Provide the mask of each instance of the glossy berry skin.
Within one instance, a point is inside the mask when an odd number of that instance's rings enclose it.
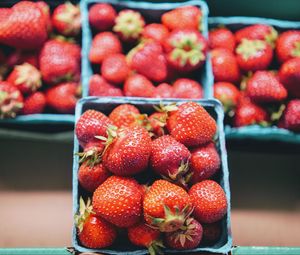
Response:
[[[234,52],[234,51],[236,44],[235,38],[234,35],[229,29],[225,28],[218,28],[211,30],[209,33],[209,46],[211,49],[220,48],[225,48],[232,52]]]
[[[152,114],[148,117],[152,130],[151,128],[151,132],[153,132],[155,136],[159,137],[165,134],[166,132],[164,126],[165,128],[166,123],[167,115],[166,113],[156,112]]]
[[[89,54],[89,60],[94,64],[101,64],[104,59],[105,58],[110,55],[113,54],[121,53],[122,51],[122,47],[121,43],[116,35],[115,35],[111,32],[101,32],[96,35],[93,39]]]
[[[45,95],[41,92],[37,91],[39,92],[35,92],[24,99],[24,105],[22,110],[22,114],[26,115],[31,114],[38,114],[43,112],[46,105],[46,99]]]
[[[124,88],[123,88],[125,96],[138,97],[152,97],[154,92],[155,88],[151,81],[146,78],[145,76],[139,74],[135,74],[131,76],[125,81]]]
[[[204,244],[206,244],[211,245],[216,243],[220,238],[222,230],[220,222],[217,222],[209,224],[204,224],[202,225],[203,229],[203,240],[202,240]]]
[[[279,126],[296,132],[300,132],[300,99],[296,99],[292,100],[288,103],[284,112],[281,120],[280,121]]]
[[[221,101],[226,112],[236,107],[240,95],[240,91],[238,89],[234,84],[227,82],[218,82],[214,84],[214,97],[220,101]]]
[[[108,82],[101,76],[97,74],[95,74],[91,76],[89,83],[89,95],[92,96],[96,96],[103,97],[107,96],[114,97],[119,97],[123,96],[123,93],[121,89],[115,85],[112,84]]]
[[[151,39],[156,41],[160,43],[161,44],[163,44],[167,37],[168,37],[169,33],[168,29],[163,25],[161,24],[156,23],[152,23],[145,26],[142,32],[142,38],[147,39]]]
[[[203,180],[211,178],[215,173],[219,170],[221,163],[220,157],[216,149],[214,144],[212,142],[208,144],[198,148],[194,149],[191,152],[190,165],[190,170],[193,174],[191,178],[191,182],[194,184]]]
[[[103,183],[97,188],[93,195],[93,208],[96,214],[100,216],[118,227],[130,227],[134,225],[140,221],[142,214],[142,195],[140,186],[134,179],[130,178],[121,177],[115,176],[111,176]]]
[[[114,226],[103,219],[92,214],[85,220],[82,231],[78,233],[78,237],[82,245],[89,248],[104,248],[109,246],[112,245],[115,240],[117,236],[117,232]]]
[[[80,167],[78,173],[78,180],[81,186],[86,190],[90,192],[94,192],[98,186],[102,184],[111,174],[104,167],[102,163],[94,164],[88,164],[88,162],[84,162]]]
[[[119,128],[122,127],[128,127],[132,125],[132,124],[136,122],[137,116],[138,114],[139,116],[140,112],[135,106],[128,104],[123,104],[118,106],[110,113],[109,117],[113,124],[114,125]]]
[[[205,180],[192,186],[189,191],[189,195],[191,199],[192,203],[194,207],[193,216],[194,214],[195,219],[202,223],[212,223],[218,221],[223,218],[227,211],[227,201],[226,196],[224,191],[220,185],[214,181],[210,180]]]
[[[101,67],[101,73],[104,79],[108,80],[107,81],[115,84],[119,84],[124,82],[127,78],[129,74],[130,70],[126,60],[126,57],[122,54],[114,54],[107,56],[103,61]]]
[[[196,99],[203,98],[203,90],[201,84],[197,82],[194,80],[186,78],[180,78],[175,81],[173,85],[174,95],[173,93],[174,98],[179,98]]]
[[[116,11],[114,9],[110,4],[104,3],[97,3],[93,5],[92,5],[90,9],[89,10],[89,22],[92,28],[99,32],[101,31],[110,30],[113,26],[115,23],[115,19],[117,15]]]
[[[170,85],[167,83],[162,83],[155,87],[153,95],[154,98],[173,98],[174,96],[174,88]]]
[[[103,156],[103,163],[106,168],[111,172],[116,175],[125,176],[130,176],[138,173],[144,171],[147,167],[151,152],[151,139],[146,129],[140,126],[134,126],[132,127],[124,127],[118,130],[116,136],[113,141],[108,147],[106,151]]]
[[[187,102],[179,105],[177,110],[169,113],[169,117],[167,121],[167,128],[171,135],[178,141],[188,147],[193,147],[201,145],[206,143],[212,140],[216,132],[217,126],[215,121],[203,107],[197,103],[193,102]]]
[[[100,140],[95,138],[95,136],[102,136],[107,137],[106,128],[107,130],[108,125],[112,125],[112,123],[110,119],[102,113],[94,110],[88,110],[82,114],[76,124],[75,129],[75,133],[79,142],[82,147],[85,147],[88,143],[93,142],[97,142]]]
[[[227,49],[220,48],[216,48],[211,51],[211,55],[212,67],[215,81],[236,83],[239,81],[241,76],[240,71],[235,55]]]
[[[276,52],[277,58],[281,64],[288,60],[295,57],[300,57],[300,31],[296,30],[288,30],[288,31],[281,33],[277,41],[276,46]]]

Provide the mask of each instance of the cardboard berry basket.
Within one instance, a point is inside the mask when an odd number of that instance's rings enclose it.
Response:
[[[225,139],[223,127],[223,119],[224,115],[222,107],[219,101],[212,99],[208,100],[192,100],[202,105],[211,115],[216,120],[218,128],[216,138],[216,145],[221,158],[221,166],[220,171],[216,179],[225,191],[228,204],[227,214],[222,221],[222,232],[220,240],[214,246],[201,246],[195,249],[187,251],[166,250],[166,254],[173,253],[202,252],[226,253],[230,251],[232,245],[230,211],[230,199],[229,176],[227,161],[227,154],[225,144]],[[161,103],[166,104],[176,102],[178,105],[188,100],[175,100],[169,99],[165,100],[138,98],[111,98],[105,97],[101,98],[95,97],[87,97],[80,100],[77,104],[75,115],[75,123],[86,110],[93,109],[100,111],[107,115],[117,106],[121,104],[128,103],[134,105],[143,113],[151,114],[154,110],[153,106]],[[148,250],[134,246],[127,241],[123,236],[119,236],[113,246],[105,249],[88,249],[81,245],[77,237],[76,228],[73,224],[73,237],[72,239],[74,248],[81,252],[96,252],[108,254],[120,254],[137,255],[148,254]],[[81,196],[85,199],[92,194],[87,193],[79,186],[78,179],[79,159],[76,154],[81,150],[75,135],[74,139],[73,174],[73,214],[77,213],[79,206],[79,199]],[[139,180],[141,183],[144,178],[145,173]]]
[[[227,125],[226,124],[225,131],[226,138],[231,139],[235,139],[239,140],[244,139],[254,139],[264,141],[277,141],[293,143],[300,143],[300,134],[295,133],[286,129],[279,128],[275,126],[268,127],[264,127],[257,125],[247,126],[238,128]],[[237,16],[235,17],[212,17],[208,19],[209,29],[224,25],[232,31],[235,31],[249,25],[256,24],[267,24],[273,26],[277,31],[282,32],[287,30],[294,29],[300,30],[300,22],[287,21],[281,20],[253,17],[241,17]]]
[[[174,2],[166,3],[158,3],[144,2],[128,1],[106,0],[85,0],[80,3],[81,8],[82,20],[82,71],[81,75],[83,90],[83,97],[88,96],[89,84],[89,80],[93,73],[92,65],[90,62],[88,57],[93,37],[93,32],[89,24],[88,13],[90,6],[96,3],[102,3],[102,2],[111,4],[117,11],[124,9],[132,9],[140,12],[147,21],[155,22],[159,22],[162,14],[168,11],[176,8],[182,6],[193,5],[199,7],[202,11],[203,15],[202,22],[202,32],[205,38],[208,38],[208,27],[207,23],[208,15],[209,11],[206,3],[201,0],[194,0],[183,2],[178,3]],[[212,83],[212,74],[210,62],[209,57],[208,57],[200,72],[197,75],[197,81],[202,85],[204,92],[204,98],[208,98],[211,97],[211,93],[209,89]]]

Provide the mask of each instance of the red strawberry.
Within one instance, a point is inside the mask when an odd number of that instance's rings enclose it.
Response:
[[[226,112],[230,111],[231,110],[236,107],[240,94],[240,92],[234,84],[227,82],[218,82],[214,84],[214,97],[219,100],[221,101]]]
[[[144,212],[144,216],[146,223],[158,229],[162,232],[172,232],[177,230],[182,227],[186,219],[191,211],[191,202],[189,196],[186,191],[182,188],[176,185],[164,180],[156,180],[152,185],[147,192],[144,197],[143,206]]]
[[[188,169],[188,162],[191,154],[187,148],[182,144],[178,142],[172,137],[168,135],[164,135],[154,140],[151,145],[152,148],[150,160],[150,165],[153,170],[158,174],[180,184],[185,185],[183,176],[187,173]]]
[[[234,51],[236,44],[235,38],[233,34],[229,29],[225,28],[221,27],[223,28],[218,28],[214,29],[209,32],[209,45],[211,49],[219,48],[223,48],[227,49],[232,52],[234,52]]]
[[[58,112],[67,114],[68,113],[74,113],[77,100],[78,100],[78,95],[79,85],[76,83],[72,82],[68,82],[66,83],[62,83],[55,86],[46,91],[46,93],[47,105]]]
[[[174,93],[174,97],[177,98],[192,98],[196,99],[203,98],[203,90],[201,84],[191,79],[185,78],[180,78],[175,81],[173,85]]]
[[[287,61],[282,65],[279,71],[279,77],[280,81],[285,87],[291,95],[295,97],[300,98],[300,57],[298,58],[294,58]]]
[[[224,191],[220,185],[214,181],[210,180],[205,180],[192,186],[189,192],[190,197],[194,207],[193,215],[199,222],[208,223],[212,223],[222,219],[227,212],[227,201],[226,196]]]
[[[248,97],[252,100],[256,102],[264,103],[269,102],[276,102],[284,100],[287,96],[287,92],[283,85],[276,79],[275,75],[268,71],[258,71],[254,73],[254,75],[248,80],[247,84],[246,93]]]
[[[113,125],[109,118],[102,113],[94,110],[87,110],[87,111],[83,113],[77,122],[75,128],[75,132],[78,140],[81,146],[84,147],[88,145],[89,143],[94,142],[99,142],[99,139],[95,138],[95,136],[102,136],[107,137],[106,130],[109,125]]]
[[[92,211],[92,207],[90,204],[90,199],[88,199],[86,206],[82,198],[80,198],[80,204],[79,213],[75,217],[75,222],[78,229],[78,237],[82,245],[89,248],[103,248],[112,245],[117,236],[117,232],[114,226],[103,219],[95,215]]]
[[[149,121],[152,129],[151,130],[157,137],[161,136],[165,134],[165,128],[164,128],[166,124],[167,114],[163,112],[156,112],[152,114],[148,117],[148,119]]]
[[[220,48],[216,48],[211,51],[212,70],[213,70],[214,79],[216,82],[221,81],[234,83],[238,83],[240,79],[241,74],[239,68],[235,55],[227,49]]]
[[[242,70],[246,71],[267,70],[272,61],[273,57],[273,51],[271,46],[267,42],[260,40],[253,40],[243,39],[241,43],[237,46],[236,51],[236,58],[239,66]]]
[[[153,97],[156,98],[173,98],[174,92],[174,90],[172,86],[167,83],[160,83],[154,90]]]
[[[127,78],[129,74],[130,70],[126,60],[126,57],[122,54],[114,54],[107,56],[103,61],[101,67],[101,73],[104,78],[108,81],[116,84],[123,83]]]
[[[42,85],[41,80],[41,74],[38,69],[31,65],[27,63],[23,63],[25,64],[15,66],[13,70],[7,78],[7,81],[16,86],[17,86],[22,93],[31,93],[37,90]]]
[[[123,94],[122,90],[114,85],[111,84],[104,79],[99,75],[97,74],[95,74],[91,76],[89,83],[89,95],[92,96],[97,96],[101,97],[108,96],[112,97],[123,96]]]
[[[89,10],[89,22],[92,28],[98,31],[102,31],[109,30],[112,28],[115,23],[115,19],[117,15],[116,11],[114,9],[110,4],[104,3],[99,3],[92,5],[92,6]]]
[[[206,143],[212,140],[216,132],[217,127],[215,121],[203,107],[197,103],[193,102],[189,102],[178,105],[178,109],[169,113],[169,117],[167,121],[167,128],[170,133],[175,139],[183,144],[188,147],[192,146],[192,147],[201,145]]]
[[[22,1],[17,3],[12,7],[10,12],[6,11],[0,19],[0,42],[6,45],[20,49],[25,49],[27,50],[40,48],[47,39],[47,27],[46,20],[43,13],[39,7],[33,2],[27,1]]]
[[[109,117],[110,119],[116,127],[120,128],[121,127],[128,127],[135,123],[137,119],[137,116],[140,115],[140,111],[134,106],[129,104],[123,104],[118,106],[110,113]]]
[[[115,20],[115,24],[113,28],[113,31],[117,33],[122,40],[126,42],[134,42],[140,38],[142,32],[145,25],[145,23],[144,19],[140,13],[136,11],[126,9],[119,12],[118,15]]]
[[[121,43],[116,35],[115,35],[111,32],[101,32],[94,37],[92,42],[89,54],[89,60],[94,64],[101,64],[104,59],[105,58],[110,55],[113,54],[121,53],[122,51],[122,47]]]
[[[145,39],[151,39],[156,41],[160,43],[161,44],[163,44],[167,37],[168,37],[169,33],[168,29],[164,26],[165,25],[154,23],[153,23],[146,25],[142,32],[142,37]]]
[[[112,130],[108,131],[109,135],[107,142],[107,147],[105,150],[103,157],[103,164],[108,170],[116,175],[124,176],[128,176],[136,174],[143,171],[147,168],[151,152],[151,139],[146,129],[137,125],[132,127],[123,127],[116,131]]]
[[[80,9],[78,5],[74,5],[70,2],[66,2],[66,3],[58,5],[54,10],[53,12],[52,19],[52,24],[56,31],[61,34],[67,36],[74,36],[79,34],[81,29],[81,20]]]
[[[6,61],[6,63],[10,68],[14,68],[15,65],[20,65],[26,63],[27,63],[37,68],[38,68],[38,56],[36,52],[29,52],[25,51],[15,50],[9,55]]]
[[[197,30],[201,29],[202,12],[201,11],[198,7],[194,6],[183,6],[167,12],[163,14],[161,18],[162,24],[171,30],[178,29],[193,29]]]
[[[216,243],[220,238],[221,234],[221,226],[220,222],[214,222],[216,223],[207,224],[203,224],[203,243],[205,244],[212,245]]]
[[[131,51],[128,55],[129,60],[131,68],[151,80],[157,82],[161,82],[167,79],[168,73],[167,62],[163,52],[162,46],[158,42],[152,41],[148,41],[140,44]],[[155,65],[152,64],[155,63]]]
[[[203,229],[201,225],[198,221],[193,218],[188,218],[186,221],[185,225],[180,229],[174,232],[168,233],[166,233],[165,239],[168,247],[173,248],[171,249],[182,250],[193,249],[199,246],[200,242],[201,242],[203,233]]]
[[[140,97],[153,97],[154,90],[155,88],[151,81],[146,78],[145,76],[138,74],[134,74],[127,79],[124,85],[124,92],[125,96]]]
[[[24,101],[24,105],[22,110],[22,114],[26,115],[29,114],[36,114],[41,113],[43,112],[46,105],[46,99],[45,95],[41,92],[37,91],[39,92],[35,92],[27,97]]]
[[[202,66],[206,58],[207,44],[206,40],[201,33],[196,30],[190,29],[177,29],[172,32],[166,40],[165,45],[164,43],[165,50],[167,54],[167,59],[170,65],[177,70],[184,72],[192,71]]]
[[[296,132],[300,132],[300,99],[296,99],[292,100],[288,103],[284,112],[281,120],[280,121],[279,126]]]
[[[13,117],[15,117],[18,112],[23,108],[23,97],[21,93],[18,89],[18,88],[13,85],[9,83],[4,81],[0,81],[0,118]]]
[[[140,186],[134,179],[130,178],[121,177],[115,176],[111,176],[99,186],[96,190],[93,195],[93,209],[96,214],[102,217],[113,224],[119,227],[130,227],[134,225],[140,221],[142,214],[142,195]]]
[[[46,24],[47,30],[49,32],[51,32],[52,28],[51,18],[50,13],[50,8],[48,4],[44,1],[40,1],[36,2],[36,4],[40,9],[42,12],[43,13]]]
[[[237,43],[241,43],[243,39],[254,40],[261,40],[265,41],[271,45],[273,47],[274,47],[278,36],[278,33],[272,26],[264,24],[254,24],[256,25],[251,25],[241,29],[235,32],[235,38],[237,42]]]
[[[280,63],[282,63],[292,58],[296,57],[300,57],[300,31],[296,30],[290,30],[280,34],[276,44],[276,51],[277,57]]]
[[[220,157],[216,149],[214,144],[212,142],[208,144],[198,148],[191,150],[190,169],[192,174],[191,181],[191,182],[195,184],[196,183],[210,178],[219,170],[221,163]]]

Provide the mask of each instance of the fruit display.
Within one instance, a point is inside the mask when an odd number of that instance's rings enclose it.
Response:
[[[58,5],[52,8],[44,1],[33,2],[29,1],[20,1],[8,8],[0,8],[0,118],[13,118],[19,115],[27,115],[45,113],[73,114],[77,100],[81,95],[80,77],[81,69],[81,48],[80,44],[81,24],[80,9],[78,5],[67,2]]]
[[[258,19],[257,23],[249,22],[247,25],[246,16],[243,24],[230,20],[235,18],[233,16],[228,18],[221,18],[220,20],[212,18],[211,23],[211,29],[209,33],[209,44],[211,56],[214,79],[214,97],[220,100],[223,104],[226,115],[226,124],[237,128],[254,125],[258,125],[262,127],[277,127],[287,129],[293,132],[300,132],[300,47],[300,26],[297,30],[290,22],[281,21],[282,26],[279,25],[266,19]]]
[[[126,2],[114,3],[99,3],[91,1],[86,7],[86,20],[87,40],[83,41],[84,47],[87,51],[86,57],[83,61],[83,94],[92,96],[109,97],[123,96],[128,97],[169,98],[190,98],[195,99],[204,98],[208,84],[207,57],[208,41],[207,43],[206,5],[200,1],[195,5],[181,4],[183,5],[173,9],[164,7],[157,16],[157,9],[149,10],[137,2],[132,6]]]
[[[222,121],[222,106],[216,101],[211,100],[195,101],[149,100],[145,102],[138,99],[129,101],[121,98],[91,98],[80,100],[76,116],[73,173],[75,182],[73,186],[75,225],[73,240],[74,247],[81,252],[97,252],[125,251],[131,254],[138,251],[147,252],[147,248],[150,254],[161,254],[170,250],[218,251],[231,248],[228,227],[230,223],[229,215],[230,205],[227,165],[224,149],[225,148]]]

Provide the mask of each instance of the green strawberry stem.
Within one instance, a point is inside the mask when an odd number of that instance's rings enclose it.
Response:
[[[294,45],[294,47],[291,53],[292,56],[295,57],[300,57],[300,42],[295,42]]]
[[[114,140],[117,136],[117,132],[118,128],[116,126],[110,125],[107,128],[106,132],[107,134],[107,138],[103,136],[96,136],[94,137],[103,141],[105,145],[105,147],[100,157],[102,158],[105,153],[109,147],[113,142]]]
[[[90,149],[90,150],[83,152],[74,154],[77,155],[80,157],[79,163],[87,162],[88,166],[89,166],[93,167],[96,163],[97,164],[101,162],[101,153],[100,153],[95,149]]]
[[[161,240],[156,240],[152,242],[148,248],[149,254],[152,255],[160,254],[161,255],[165,253],[162,252],[162,248],[166,248],[165,247],[162,242]]]
[[[243,58],[243,59],[247,60],[252,57],[256,55],[258,51],[261,51],[265,49],[266,48],[266,44],[264,41],[260,40],[254,40],[242,39],[242,41],[238,46],[236,49],[236,53],[242,56]]]
[[[265,38],[266,42],[270,44],[273,49],[275,48],[277,37],[278,39],[278,34],[277,30],[275,30],[272,26],[271,29],[270,33],[265,36]]]
[[[177,108],[176,103],[171,103],[167,105],[164,105],[161,101],[159,105],[160,106],[156,106],[154,105],[153,107],[157,112],[166,113],[173,111],[174,111],[178,110],[178,106]]]
[[[91,213],[93,213],[92,209],[91,200],[92,199],[88,198],[86,205],[82,197],[80,197],[79,204],[79,213],[74,216],[75,224],[79,231],[80,233],[83,229],[83,227],[85,222]]]

